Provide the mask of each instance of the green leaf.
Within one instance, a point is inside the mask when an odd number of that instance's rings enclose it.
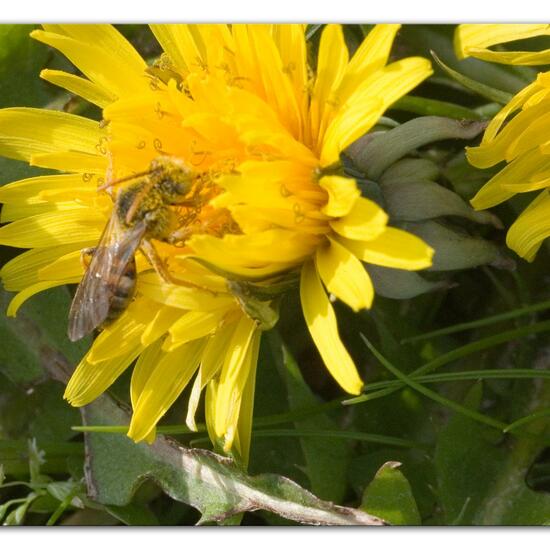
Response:
[[[60,93],[59,89],[46,82],[39,77],[39,73],[48,63],[52,55],[52,50],[30,38],[29,34],[37,25],[3,24],[0,28],[0,107],[22,106],[31,107],[40,107],[44,106]],[[45,170],[33,167],[29,167],[27,163],[8,159],[0,158],[0,185],[12,181],[45,173]]]
[[[29,384],[43,379],[49,367],[59,361],[65,362],[68,368],[77,363],[89,346],[90,338],[85,338],[76,344],[69,341],[66,335],[67,327],[67,319],[70,303],[70,297],[66,287],[59,287],[42,292],[34,296],[20,308],[15,318],[7,318],[4,314],[0,315],[0,337],[3,343],[0,347],[0,372],[17,384]],[[0,291],[0,309],[4,313],[12,296],[4,291]]]
[[[364,172],[368,178],[377,181],[392,164],[414,150],[427,144],[446,139],[471,139],[477,136],[486,126],[485,122],[473,121],[459,121],[442,117],[429,116],[415,118],[393,129],[374,136],[367,134],[355,142],[345,152],[358,168]]]
[[[392,105],[391,109],[401,110],[423,116],[438,116],[447,117],[453,119],[476,120],[484,120],[485,117],[473,110],[457,104],[438,100],[414,96],[406,95]]]
[[[306,472],[310,481],[312,490],[320,498],[338,503],[342,501],[346,491],[346,478],[351,454],[349,442],[344,440],[331,440],[329,445],[323,438],[313,437],[301,437],[300,441],[306,461]],[[312,393],[305,381],[293,357],[278,335],[272,331],[267,335],[276,364],[285,379],[287,387],[289,404],[292,409],[319,405],[319,401]],[[338,431],[338,425],[324,413],[304,419],[295,421],[294,425],[299,430],[315,430]]]
[[[497,433],[461,415],[455,415],[441,432],[436,449],[435,460],[440,497],[448,524],[471,525],[546,525],[550,516],[550,494],[531,490],[524,481],[530,466],[545,445],[535,438],[525,438],[501,441]],[[464,402],[466,406],[479,408],[482,397],[482,384],[476,384],[469,392]],[[531,402],[547,401],[550,395],[548,383],[536,385]],[[543,419],[538,427],[542,434],[548,423]],[[547,360],[538,363],[538,368],[547,368]]]
[[[2,107],[23,105],[28,106],[42,106],[50,100],[53,94],[51,86],[39,78],[40,70],[45,67],[51,55],[49,49],[29,37],[29,34],[37,25],[6,24],[8,25],[0,25],[0,95]]]
[[[125,506],[106,506],[106,510],[117,519],[126,525],[135,526],[154,526],[159,525],[158,519],[146,505],[134,503],[132,503]]]
[[[0,347],[0,371],[9,379],[16,384],[28,384],[38,380],[43,376],[43,372],[40,366],[40,358],[34,346],[28,346],[32,343],[33,339],[28,336],[29,332],[24,319],[20,317],[17,321],[9,319],[4,315],[11,296],[2,290],[0,293],[0,339],[2,343]]]
[[[405,477],[398,469],[401,464],[397,462],[386,462],[377,472],[374,479],[365,490],[360,508],[383,519],[393,525],[420,525],[422,521],[409,483]]]
[[[441,61],[434,51],[430,51],[431,55],[441,68],[452,78],[461,84],[466,88],[490,100],[498,103],[504,105],[508,103],[514,95],[489,86],[466,76],[450,68]]]
[[[151,446],[145,443],[136,444],[124,435],[104,433],[86,433],[85,438],[87,451],[88,493],[90,497],[106,505],[126,506],[144,479],[152,479],[171,497],[197,508],[202,514],[201,522],[213,521],[220,522],[241,512],[264,509],[300,523],[335,525],[380,524],[380,520],[358,510],[338,506],[315,497],[290,480],[281,476],[265,474],[254,477],[247,476],[229,460],[206,450],[185,448],[165,436],[159,436]],[[129,424],[129,415],[108,396],[103,395],[91,404],[82,409],[84,424]]]

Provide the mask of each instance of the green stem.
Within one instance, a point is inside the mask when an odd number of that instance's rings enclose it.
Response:
[[[355,440],[386,445],[396,446],[410,448],[425,448],[426,446],[416,441],[400,438],[376,434],[348,431],[315,430],[301,429],[275,429],[271,430],[259,430],[253,431],[253,437],[311,437],[318,438],[322,437],[329,438]],[[209,441],[208,437],[193,439],[192,444],[204,443]]]
[[[402,340],[401,344],[411,343],[432,338],[473,329],[512,319],[529,314],[550,309],[550,300],[525,306],[514,310],[480,319],[474,321],[457,324],[452,326],[411,337]]]
[[[455,381],[494,379],[545,379],[550,378],[550,372],[542,371],[537,371],[530,369],[496,369],[494,370],[481,370],[467,371],[452,373],[444,373],[432,374],[421,376],[411,376],[411,379],[419,383],[435,383]],[[345,405],[350,405],[372,400],[379,396],[381,397],[401,388],[404,384],[398,380],[390,380],[388,381],[375,382],[367,385],[368,392],[358,397],[349,399],[342,402]]]
[[[59,518],[63,513],[70,505],[73,499],[78,493],[81,488],[77,487],[69,492],[70,493],[66,496],[53,513],[46,524],[46,526],[51,526],[55,524]]]
[[[504,428],[503,432],[509,432],[514,430],[537,419],[550,415],[550,408],[545,408],[518,419]]]

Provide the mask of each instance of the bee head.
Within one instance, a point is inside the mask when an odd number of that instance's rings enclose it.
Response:
[[[166,203],[175,204],[184,201],[186,196],[191,192],[196,174],[182,161],[178,158],[166,156],[162,156],[156,158],[151,164],[151,174],[155,181],[155,187],[160,192]]]

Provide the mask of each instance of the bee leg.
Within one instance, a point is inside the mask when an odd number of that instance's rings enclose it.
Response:
[[[162,279],[167,283],[193,287],[206,291],[217,297],[218,293],[209,288],[187,281],[173,277],[166,268],[166,264],[158,255],[152,243],[144,239],[140,245],[140,249],[157,272]]]
[[[95,247],[89,247],[81,249],[80,257],[80,261],[85,271],[86,270],[87,270],[91,262],[91,260],[96,249]]]
[[[155,270],[164,281],[169,283],[176,284],[175,280],[169,273],[165,263],[159,256],[156,250],[151,242],[145,239],[143,239],[139,248],[146,257]]]
[[[184,246],[186,241],[192,233],[189,227],[183,227],[174,231],[166,238],[166,242],[175,246]]]

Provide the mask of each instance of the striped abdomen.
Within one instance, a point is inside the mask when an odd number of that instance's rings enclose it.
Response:
[[[112,286],[112,296],[110,300],[110,304],[109,311],[104,323],[107,324],[117,319],[128,306],[134,296],[137,276],[135,259],[133,256],[125,268],[117,284]]]

